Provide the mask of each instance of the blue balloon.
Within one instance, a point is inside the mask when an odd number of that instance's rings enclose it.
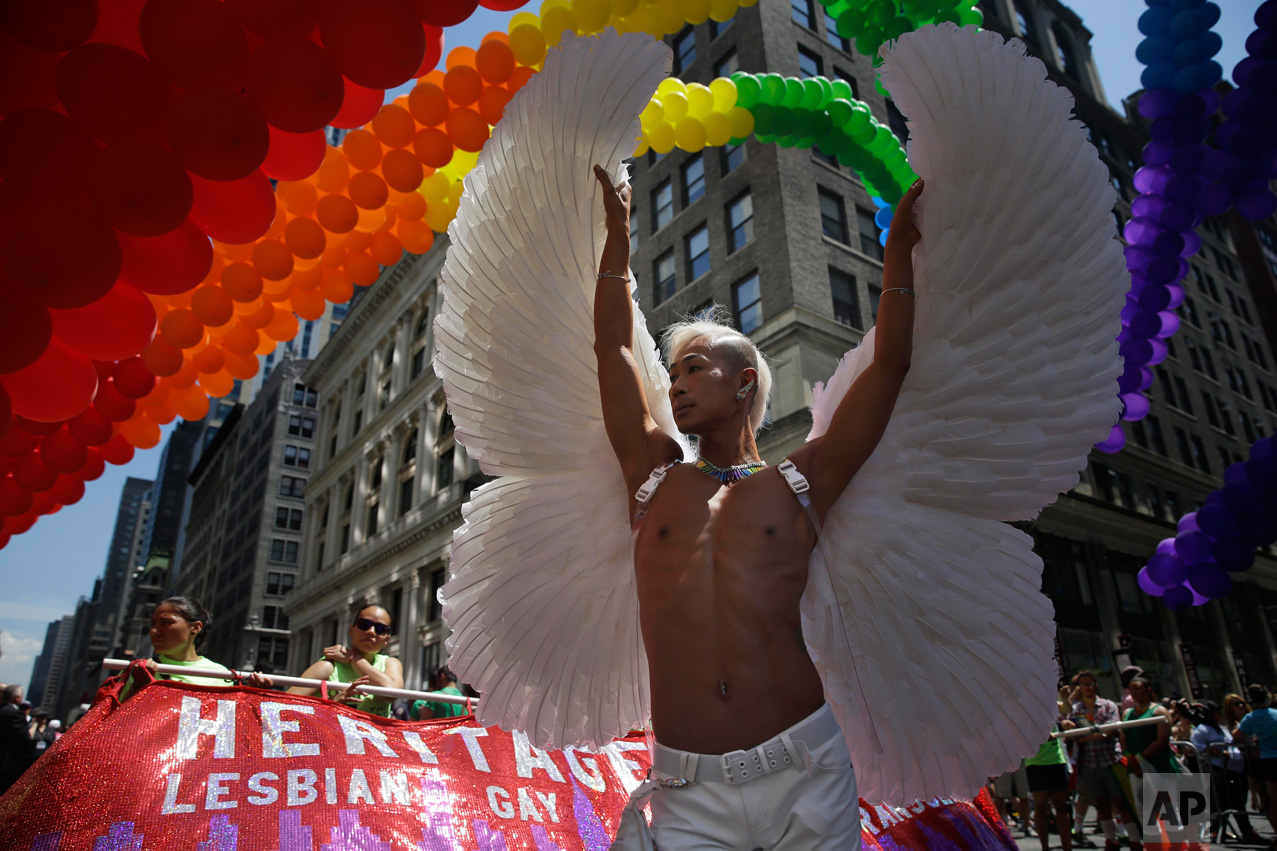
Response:
[[[1167,89],[1172,88],[1177,76],[1177,69],[1170,61],[1150,65],[1141,73],[1141,85],[1147,89]]]
[[[1246,544],[1238,537],[1229,535],[1216,540],[1212,549],[1215,562],[1225,569],[1236,572],[1248,569],[1254,562],[1254,547]]]
[[[889,234],[889,230],[884,230],[880,233],[878,241],[884,247],[886,246]]]
[[[1169,60],[1178,68],[1182,68],[1200,63],[1213,57],[1218,51],[1222,45],[1222,39],[1215,33],[1208,31],[1195,38],[1184,41],[1175,46]]]
[[[1188,584],[1201,596],[1216,599],[1227,595],[1232,587],[1233,581],[1228,572],[1220,569],[1212,563],[1207,562],[1188,566]]]
[[[1154,35],[1145,38],[1136,48],[1136,57],[1142,64],[1147,65],[1170,60],[1176,49],[1175,41],[1167,35]]]
[[[1150,5],[1167,5],[1172,11],[1176,12],[1201,5],[1205,0],[1167,0],[1166,4],[1147,4]]]
[[[1195,8],[1185,9],[1176,13],[1169,24],[1168,31],[1172,39],[1178,43],[1196,39],[1200,33],[1211,28],[1208,22],[1209,16],[1204,11],[1204,6],[1199,6]]]
[[[1140,17],[1138,21],[1138,28],[1141,33],[1147,36],[1163,34],[1168,32],[1175,13],[1167,7],[1154,7],[1146,10]]]
[[[875,214],[874,220],[878,227],[882,229],[886,229],[890,226],[894,213],[890,206],[880,208]]]
[[[1209,88],[1219,81],[1222,77],[1222,69],[1218,62],[1209,60],[1202,63],[1181,69],[1173,75],[1172,86],[1177,93],[1186,94]]]

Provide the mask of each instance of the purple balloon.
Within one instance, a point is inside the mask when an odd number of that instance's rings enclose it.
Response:
[[[1177,523],[1177,532],[1182,533],[1193,531],[1198,531],[1199,527],[1197,523],[1197,512],[1190,512],[1181,516]]]
[[[1146,391],[1153,385],[1155,377],[1153,372],[1149,367],[1140,366],[1141,376],[1141,380],[1137,389],[1141,391]]]
[[[1163,595],[1163,600],[1168,609],[1175,611],[1184,608],[1193,604],[1194,596],[1192,592],[1186,587],[1182,585],[1178,585],[1167,589]]]
[[[1148,264],[1145,273],[1150,282],[1169,284],[1182,278],[1177,258],[1154,255]]]
[[[1125,435],[1119,423],[1112,427],[1109,437],[1099,443],[1096,444],[1096,448],[1100,451],[1106,454],[1113,454],[1121,450],[1125,443]]]
[[[1160,256],[1173,257],[1177,258],[1181,256],[1184,245],[1184,239],[1181,232],[1177,230],[1166,230],[1158,234],[1151,246],[1154,253]]]
[[[1147,363],[1151,365],[1156,365],[1161,363],[1168,357],[1169,349],[1165,342],[1157,338],[1150,338],[1149,342],[1151,353]]]
[[[1213,546],[1213,555],[1217,564],[1223,568],[1235,572],[1248,569],[1254,563],[1255,553],[1255,548],[1245,543],[1238,537],[1230,535],[1217,540]]]
[[[1141,568],[1137,574],[1137,582],[1142,591],[1151,596],[1159,597],[1163,594],[1165,589],[1153,582],[1148,573],[1148,567],[1146,566]]]
[[[1238,193],[1235,199],[1235,205],[1239,214],[1250,221],[1259,221],[1267,218],[1277,211],[1277,198],[1268,190],[1266,186],[1249,188]]]
[[[1181,325],[1181,321],[1177,313],[1168,310],[1162,311],[1158,314],[1161,318],[1162,326],[1158,336],[1164,339],[1174,336],[1178,331]]]
[[[1185,564],[1189,564],[1211,559],[1213,542],[1209,536],[1198,530],[1191,531],[1181,532],[1176,536],[1176,553]]]
[[[1148,90],[1141,96],[1138,106],[1138,110],[1142,116],[1151,120],[1164,115],[1169,115],[1173,113],[1176,107],[1177,97],[1173,92],[1165,90]]]
[[[1200,235],[1194,230],[1180,231],[1184,239],[1184,247],[1181,251],[1181,257],[1187,258],[1196,254],[1200,249],[1202,242]]]
[[[1131,203],[1132,217],[1144,217],[1156,220],[1161,214],[1167,205],[1165,198],[1157,194],[1143,194],[1136,197]]]
[[[1124,224],[1123,235],[1129,244],[1151,246],[1162,231],[1160,227],[1152,220],[1140,218],[1133,218]]]
[[[1151,194],[1164,194],[1163,191],[1172,176],[1169,170],[1164,167],[1143,166],[1136,171],[1133,180],[1136,189],[1142,193]]]
[[[1170,292],[1165,284],[1147,284],[1140,292],[1137,300],[1140,309],[1151,314],[1157,314],[1168,306],[1170,299]]]
[[[1155,257],[1148,248],[1137,245],[1129,245],[1124,248],[1124,254],[1126,261],[1128,270],[1134,273],[1139,273],[1143,274],[1147,269],[1149,264]]]
[[[1187,581],[1192,590],[1201,596],[1210,599],[1216,599],[1226,596],[1232,588],[1233,582],[1232,578],[1227,571],[1222,570],[1211,562],[1189,565]]]
[[[1122,374],[1118,377],[1119,395],[1128,394],[1135,392],[1141,378],[1142,377],[1138,366],[1129,363],[1124,366]],[[1127,408],[1129,412],[1130,406],[1127,402]]]
[[[1160,555],[1166,555],[1175,556],[1175,550],[1174,546],[1175,542],[1174,536],[1160,540],[1156,548],[1155,552]]]
[[[1186,294],[1184,288],[1180,285],[1176,283],[1166,285],[1170,298],[1167,308],[1172,309],[1176,308],[1182,304]]]
[[[1277,517],[1272,517],[1267,514],[1256,511],[1245,511],[1238,514],[1237,523],[1240,537],[1243,542],[1254,547],[1267,546],[1277,540]]]
[[[1150,408],[1150,400],[1140,392],[1125,392],[1119,395],[1126,408],[1122,418],[1127,421],[1139,421],[1148,415]]]
[[[1228,210],[1232,203],[1233,192],[1229,187],[1221,183],[1211,183],[1202,187],[1195,197],[1194,204],[1201,213],[1208,216],[1219,215]]]
[[[1146,339],[1157,336],[1161,329],[1161,319],[1157,312],[1140,311],[1131,317],[1128,324],[1134,336]]]
[[[1181,203],[1168,204],[1156,221],[1164,229],[1183,232],[1190,231],[1196,226],[1197,210],[1194,204],[1195,200],[1195,196]]]
[[[1119,353],[1129,362],[1133,362],[1141,366],[1149,363],[1154,354],[1154,348],[1150,341],[1142,339],[1131,339],[1119,347]]]
[[[1212,116],[1219,111],[1222,100],[1221,96],[1212,88],[1207,88],[1197,93],[1201,98],[1203,103],[1202,114],[1206,116]]]
[[[1177,556],[1158,553],[1153,556],[1146,566],[1149,573],[1150,580],[1164,588],[1172,587],[1181,583],[1187,575],[1185,563]]]
[[[1235,514],[1220,501],[1212,502],[1208,500],[1197,512],[1197,524],[1201,530],[1218,539],[1228,536],[1235,536],[1237,532]]]

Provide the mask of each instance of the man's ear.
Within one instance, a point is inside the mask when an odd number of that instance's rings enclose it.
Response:
[[[753,383],[751,389],[757,388],[758,375],[758,371],[751,367],[746,367],[742,369],[740,377],[740,388],[743,389]]]

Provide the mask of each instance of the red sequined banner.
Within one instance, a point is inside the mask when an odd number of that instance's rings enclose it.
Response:
[[[0,799],[0,847],[7,851],[571,851],[607,851],[629,793],[644,778],[649,758],[641,738],[619,739],[597,752],[575,749],[548,752],[531,746],[525,736],[477,726],[470,718],[410,723],[378,719],[322,700],[249,689],[211,688],[157,681],[121,705],[110,691]],[[988,803],[942,799],[902,809],[860,802],[865,849],[909,848],[1011,851],[1016,847]]]

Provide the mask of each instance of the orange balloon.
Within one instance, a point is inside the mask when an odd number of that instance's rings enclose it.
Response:
[[[274,317],[275,311],[274,305],[268,301],[263,301],[262,307],[252,313],[241,316],[240,321],[252,328],[257,329],[263,329],[271,322]]]
[[[250,350],[250,354],[244,355],[228,351],[225,356],[225,369],[231,377],[242,381],[250,379],[256,375],[259,367],[259,363],[256,357]]]
[[[258,343],[258,335],[256,331],[241,320],[234,323],[230,330],[223,339],[223,346],[227,353],[242,356],[250,354],[256,347]]]
[[[266,300],[277,302],[286,297],[291,288],[291,276],[277,280],[265,280],[263,286],[263,296]]]
[[[135,417],[119,425],[119,432],[130,445],[140,449],[148,449],[157,445],[161,437],[160,427],[148,417]]]
[[[189,387],[195,380],[198,374],[197,370],[192,362],[187,359],[179,371],[173,375],[165,379],[171,388],[178,389]]]
[[[514,55],[507,43],[493,39],[483,42],[477,52],[475,64],[478,72],[488,83],[498,84],[505,82],[514,71],[515,63]]]
[[[463,107],[457,107],[450,112],[446,124],[448,136],[455,145],[462,150],[469,152],[479,152],[489,136],[489,128],[487,122],[474,110]]]
[[[266,355],[275,351],[278,346],[278,342],[266,334],[264,330],[259,333],[259,343],[254,352],[255,355]]]
[[[182,307],[190,307],[193,296],[193,290],[186,290],[186,291],[169,295],[162,297],[166,299],[168,309]]]
[[[380,268],[376,261],[368,254],[361,251],[352,251],[348,256],[343,267],[352,283],[358,286],[370,286],[375,283],[380,275]]]
[[[435,127],[429,127],[419,131],[415,136],[413,142],[413,150],[420,162],[433,168],[439,168],[445,166],[451,160],[454,150],[454,143],[443,130]]]
[[[230,244],[214,241],[215,253],[223,257],[229,262],[247,261],[251,259],[253,244],[251,241],[247,243],[239,244]]]
[[[148,420],[158,426],[172,422],[176,415],[168,399],[164,402],[139,412],[137,418],[140,420]]]
[[[374,168],[380,163],[383,153],[382,145],[377,136],[365,129],[354,129],[347,134],[342,143],[342,149],[347,161],[352,168],[359,170],[370,170]]]
[[[450,71],[458,67],[469,67],[474,68],[476,64],[476,49],[466,46],[458,46],[450,51],[447,56],[445,62],[445,70]]]
[[[164,337],[158,335],[141,351],[141,358],[144,366],[157,376],[171,376],[180,370],[183,364],[182,350],[168,342]]]
[[[265,281],[277,281],[285,279],[291,274],[293,266],[293,254],[284,243],[277,239],[262,239],[255,245],[253,253],[253,265]]]
[[[478,72],[474,67],[467,65],[458,65],[451,68],[445,76],[443,87],[448,99],[455,105],[464,106],[474,103],[478,98],[482,89],[483,81]]]
[[[198,372],[205,375],[220,371],[224,365],[224,352],[219,346],[210,346],[192,357],[192,361]]]
[[[143,408],[161,404],[166,400],[171,391],[170,387],[163,381],[158,381],[152,391],[140,400],[138,400],[138,406]]]
[[[333,233],[345,233],[351,231],[358,222],[358,211],[352,200],[344,196],[334,194],[326,196],[319,201],[316,210],[316,215],[321,225],[327,230]]]
[[[317,288],[322,277],[322,271],[318,265],[308,269],[295,269],[291,277],[293,292],[312,291]]]
[[[228,323],[234,316],[234,303],[229,294],[221,286],[202,285],[196,289],[192,299],[192,310],[198,319],[206,326],[213,328],[220,328]]]
[[[520,65],[515,68],[510,77],[505,83],[506,88],[513,93],[519,90],[535,72],[534,68]]]
[[[243,262],[236,262],[227,266],[222,275],[221,280],[222,287],[235,302],[250,302],[259,296],[262,290],[262,279],[260,274],[253,266]]]
[[[326,238],[323,229],[319,223],[312,219],[299,217],[290,221],[285,228],[284,237],[285,244],[290,252],[298,257],[308,259],[319,258],[326,246]]]
[[[371,243],[371,232],[356,231],[348,235],[345,245],[348,252],[355,252],[367,250]]]
[[[514,94],[503,87],[495,85],[485,87],[479,99],[478,107],[480,115],[487,124],[496,125],[502,117],[505,107]]]
[[[412,116],[418,124],[428,127],[441,125],[446,119],[451,106],[447,95],[437,83],[419,81],[408,97],[408,106]]]
[[[330,146],[326,152],[324,160],[320,167],[312,178],[321,191],[329,193],[342,192],[349,178],[349,165],[344,155],[340,149]]]
[[[409,110],[394,104],[383,106],[371,123],[372,130],[381,143],[392,148],[402,148],[408,146],[416,129],[415,123]]]
[[[180,349],[190,348],[202,342],[205,330],[204,326],[191,310],[186,308],[179,308],[168,313],[159,323],[160,331],[166,341]]]
[[[307,180],[291,182],[279,182],[276,187],[276,194],[287,211],[293,216],[308,216],[312,214],[318,201],[318,192],[314,184]]]
[[[404,249],[414,254],[422,254],[429,250],[433,243],[433,233],[427,224],[419,220],[402,220],[396,223],[395,232]]]
[[[345,304],[353,297],[354,285],[341,270],[333,269],[326,269],[320,284],[319,290],[326,300],[335,304]]]
[[[209,405],[209,397],[220,398],[230,394],[234,388],[234,379],[227,371],[223,370],[213,374],[200,377],[199,384],[204,393],[203,402],[206,416]]]
[[[391,233],[384,231],[380,231],[373,234],[369,250],[369,254],[382,266],[390,266],[398,263],[402,256],[403,248],[398,239]]]
[[[375,210],[384,206],[388,197],[388,188],[382,177],[373,172],[361,171],[352,176],[347,187],[348,195],[355,205],[365,210]]]
[[[327,303],[322,294],[316,289],[302,291],[294,290],[291,297],[291,302],[294,312],[304,320],[318,320],[323,316]]]
[[[386,182],[392,189],[401,192],[410,192],[416,189],[424,178],[424,171],[421,163],[414,154],[406,150],[397,148],[388,152],[382,162],[381,172]]]
[[[235,302],[235,314],[240,317],[251,314],[260,309],[262,304],[266,299],[262,292],[256,298],[247,302]]]
[[[426,207],[426,202],[423,196],[417,192],[407,193],[392,206],[400,223],[405,220],[418,221],[425,215]]]
[[[205,389],[198,385],[194,384],[182,391],[172,394],[167,402],[178,415],[189,421],[201,419],[207,415],[209,407],[209,398]],[[199,381],[201,385],[206,381],[206,376],[200,376]],[[230,390],[228,385],[226,392]]]
[[[347,253],[347,250],[344,245],[334,245],[330,244],[321,257],[320,264],[321,269],[328,270],[340,268],[344,264]]]

